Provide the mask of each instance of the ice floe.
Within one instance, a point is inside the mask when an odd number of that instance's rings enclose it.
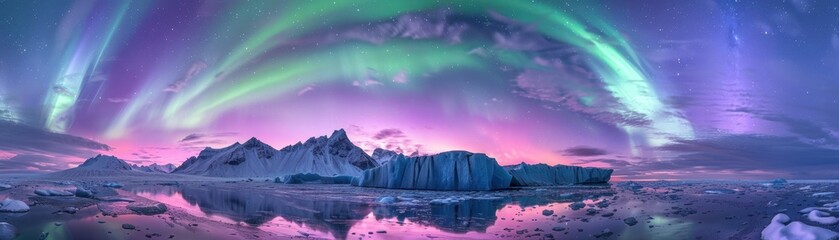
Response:
[[[2,201],[0,201],[0,212],[20,213],[29,211],[30,207],[25,203],[21,201],[12,199],[11,198],[7,198]]]
[[[839,238],[839,233],[823,228],[809,225],[796,221],[791,222],[791,219],[785,214],[777,214],[772,218],[771,222],[761,233],[761,238],[765,240],[829,240]]]

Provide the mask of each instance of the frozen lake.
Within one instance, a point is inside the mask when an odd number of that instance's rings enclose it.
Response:
[[[122,188],[101,187],[102,180],[89,180],[63,183],[36,179],[11,180],[12,189],[0,191],[0,198],[11,197],[33,205],[28,213],[0,213],[0,220],[18,227],[19,239],[37,239],[44,231],[53,239],[262,239],[305,238],[328,239],[616,239],[760,239],[760,232],[777,212],[786,212],[794,220],[817,226],[797,213],[800,209],[835,201],[835,195],[813,197],[813,193],[839,190],[833,183],[806,182],[769,186],[753,182],[647,182],[589,186],[539,187],[485,192],[450,192],[397,190],[353,187],[345,185],[285,185],[259,179],[252,181],[233,181],[183,178],[172,180],[135,179],[120,181]],[[36,189],[75,189],[74,184],[86,185],[104,199],[97,200],[70,196],[39,196],[32,193]],[[167,211],[161,214],[141,215],[127,209],[128,206],[147,206],[158,202],[166,204]],[[64,210],[68,207],[78,208],[74,214]],[[839,232],[837,226],[819,226]],[[125,229],[123,224],[131,224],[135,229]]]

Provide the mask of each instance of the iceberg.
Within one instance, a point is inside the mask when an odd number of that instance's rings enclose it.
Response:
[[[399,155],[389,161],[386,165],[364,171],[362,175],[352,184],[364,187],[370,187],[404,189],[435,190],[455,190],[459,191],[504,189],[509,187],[512,176],[508,173],[493,159],[484,154],[464,151],[451,151],[428,156],[410,157]]]
[[[505,167],[512,176],[511,186],[547,186],[556,185],[579,184],[602,183],[608,182],[613,171],[612,169],[591,168],[575,166],[556,165],[552,167],[546,164],[530,164],[523,163]]]
[[[349,184],[354,177],[348,176],[321,176],[317,174],[309,173],[301,173],[297,174],[287,175],[286,176],[275,178],[274,183],[297,184],[310,183],[331,184]]]
[[[770,240],[784,240],[788,239],[815,240],[826,240],[839,238],[839,233],[823,228],[809,225],[796,221],[790,223],[791,219],[785,214],[778,214],[773,217],[770,224],[761,232],[761,239]]]

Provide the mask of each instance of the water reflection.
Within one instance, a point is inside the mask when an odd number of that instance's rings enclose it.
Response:
[[[204,216],[199,216],[217,220],[220,215],[229,221],[245,223],[251,226],[258,227],[274,221],[278,217],[282,217],[277,221],[285,221],[317,232],[330,233],[334,238],[345,239],[351,227],[372,211],[370,206],[366,204],[350,202],[307,198],[299,196],[256,194],[249,191],[240,191],[233,189],[186,187],[167,186],[167,187],[154,187],[161,190],[145,189],[136,189],[138,195],[179,207],[184,208],[189,213],[195,215],[189,208],[197,207]],[[188,204],[179,203],[176,198],[179,194]],[[296,236],[298,232],[285,232]]]

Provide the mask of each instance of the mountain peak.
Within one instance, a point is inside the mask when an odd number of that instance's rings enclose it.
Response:
[[[131,165],[122,160],[117,158],[114,156],[98,154],[98,155],[92,158],[86,160],[86,161],[77,167],[82,168],[101,169],[120,170],[132,170]]]
[[[244,147],[247,148],[251,148],[253,147],[267,145],[256,138],[254,137],[252,137],[243,144]]]
[[[347,136],[346,131],[342,128],[334,131],[333,132],[329,138],[332,139],[347,139]]]

